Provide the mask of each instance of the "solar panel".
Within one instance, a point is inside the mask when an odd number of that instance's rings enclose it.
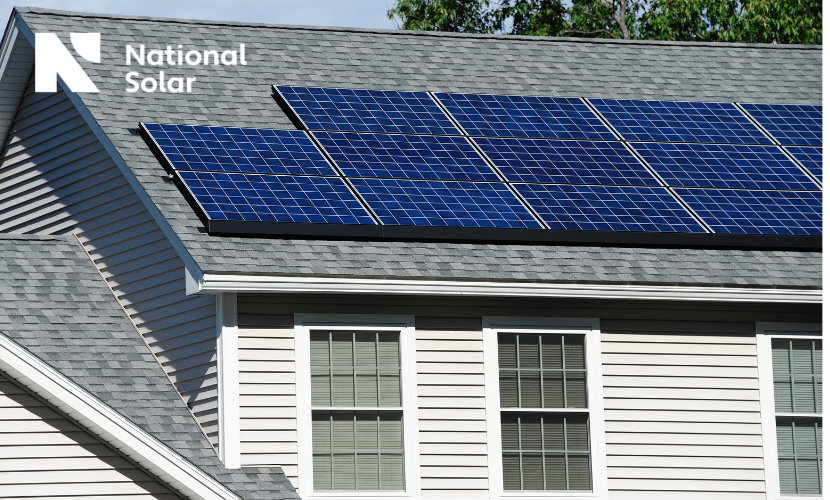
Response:
[[[441,226],[507,228],[542,228],[540,224],[505,184],[473,182],[375,179],[349,179],[362,197],[384,225]]]
[[[823,162],[822,155],[822,147],[805,147],[792,146],[784,148],[792,155],[813,175],[820,181],[822,181],[822,166]]]
[[[822,146],[822,106],[789,104],[740,104],[746,111],[751,116],[777,140],[783,145],[799,145]]]
[[[679,188],[675,190],[686,203],[717,233],[749,234],[808,235],[821,235],[822,220],[821,207],[821,191],[786,191],[691,189]]]
[[[670,186],[720,188],[816,190],[820,188],[783,152],[777,146],[655,143],[631,143],[635,150],[662,178]]]
[[[497,181],[501,180],[498,176],[468,141],[464,137],[408,135],[343,133],[334,132],[315,132],[314,134],[324,149],[346,176],[357,177]]]
[[[577,98],[514,96],[434,93],[438,99],[461,126],[468,135],[475,136],[605,140],[613,140],[618,139],[590,109],[584,102]]]
[[[198,170],[207,171],[264,173],[302,175],[338,175],[307,135],[301,131],[157,124],[143,124],[145,129],[173,168],[177,170]]]
[[[194,171],[176,171],[178,175],[210,220],[266,221],[275,222],[358,224],[375,224],[375,222],[341,178],[262,175],[256,174],[218,173]]]
[[[731,103],[715,103],[598,99],[588,100],[625,140],[637,141],[723,143],[740,144],[773,144],[764,134]]]
[[[517,182],[577,184],[637,185],[660,185],[654,177],[621,142],[587,141],[563,141],[532,139],[495,138],[476,138],[474,140],[493,163],[505,176],[508,181]]]
[[[519,193],[541,217],[551,229],[572,230],[635,231],[702,233],[706,231],[665,188],[621,186],[586,186],[543,184],[514,184]]]
[[[459,135],[459,131],[441,109],[426,92],[411,92],[275,86],[276,89],[307,128],[313,130],[452,135]]]

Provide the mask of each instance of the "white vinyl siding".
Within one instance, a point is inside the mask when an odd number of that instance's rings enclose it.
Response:
[[[0,232],[20,234],[63,234],[74,231],[139,331],[215,445],[218,441],[217,412],[215,298],[207,296],[186,297],[184,263],[130,185],[64,92],[36,93],[30,80],[0,156]]]
[[[421,485],[423,498],[485,498],[489,496],[488,483],[486,419],[485,409],[483,337],[481,331],[416,330],[416,351]]]
[[[602,334],[603,381],[609,493],[611,499],[687,499],[709,496],[724,500],[765,499],[765,491],[757,362],[755,338],[750,336],[722,334],[698,335],[622,332]]]
[[[298,486],[297,426],[294,329],[239,326],[239,339],[241,462],[243,466],[280,466],[294,486]]]
[[[0,498],[35,498],[46,499],[57,497],[65,499],[82,498],[86,500],[120,498],[124,500],[172,500],[181,498],[165,486],[83,429],[4,376],[0,373]]]

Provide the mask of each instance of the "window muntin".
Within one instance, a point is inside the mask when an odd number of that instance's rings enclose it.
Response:
[[[403,415],[401,381],[400,333],[390,331],[311,330],[310,335],[310,351],[312,426],[313,486],[315,490],[404,490]]]
[[[522,490],[567,491],[592,489],[586,385],[585,335],[562,335],[543,333],[502,333],[498,335],[499,383],[500,388],[503,484],[505,491]]]
[[[821,383],[822,343],[821,339],[773,338],[771,342],[776,431],[778,458],[779,485],[781,494],[821,494],[822,436],[822,387]]]

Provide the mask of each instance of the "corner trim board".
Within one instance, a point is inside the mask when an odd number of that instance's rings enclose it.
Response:
[[[240,411],[239,370],[239,347],[237,313],[237,293],[223,293],[216,296],[217,347],[219,426],[219,457],[227,469],[241,469],[241,434]]]
[[[210,294],[228,292],[393,294],[406,295],[534,297],[541,298],[574,298],[740,302],[821,304],[823,292],[819,289],[790,289],[677,286],[609,284],[551,283],[415,280],[356,278],[229,275],[221,274],[204,274],[200,280],[191,282],[188,293]]]
[[[200,500],[239,500],[239,497],[141,428],[31,353],[0,331],[0,369],[20,383],[80,423],[96,435],[109,443],[189,499]]]

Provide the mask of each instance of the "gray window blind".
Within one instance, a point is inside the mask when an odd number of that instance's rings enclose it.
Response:
[[[573,409],[587,409],[585,339],[583,335],[527,334],[500,333],[498,337],[501,405],[503,410],[518,408],[527,411],[502,411],[501,419],[504,490],[591,490],[588,411],[572,413],[552,410]]]
[[[310,336],[311,369],[313,481],[315,490],[404,490],[403,415],[401,404],[401,368],[398,332],[342,331],[311,331]],[[389,408],[389,410],[367,410],[370,408]]]
[[[782,494],[822,494],[821,468],[822,464],[822,404],[821,389],[822,343],[820,339],[780,339],[772,339],[773,375],[780,488]]]

